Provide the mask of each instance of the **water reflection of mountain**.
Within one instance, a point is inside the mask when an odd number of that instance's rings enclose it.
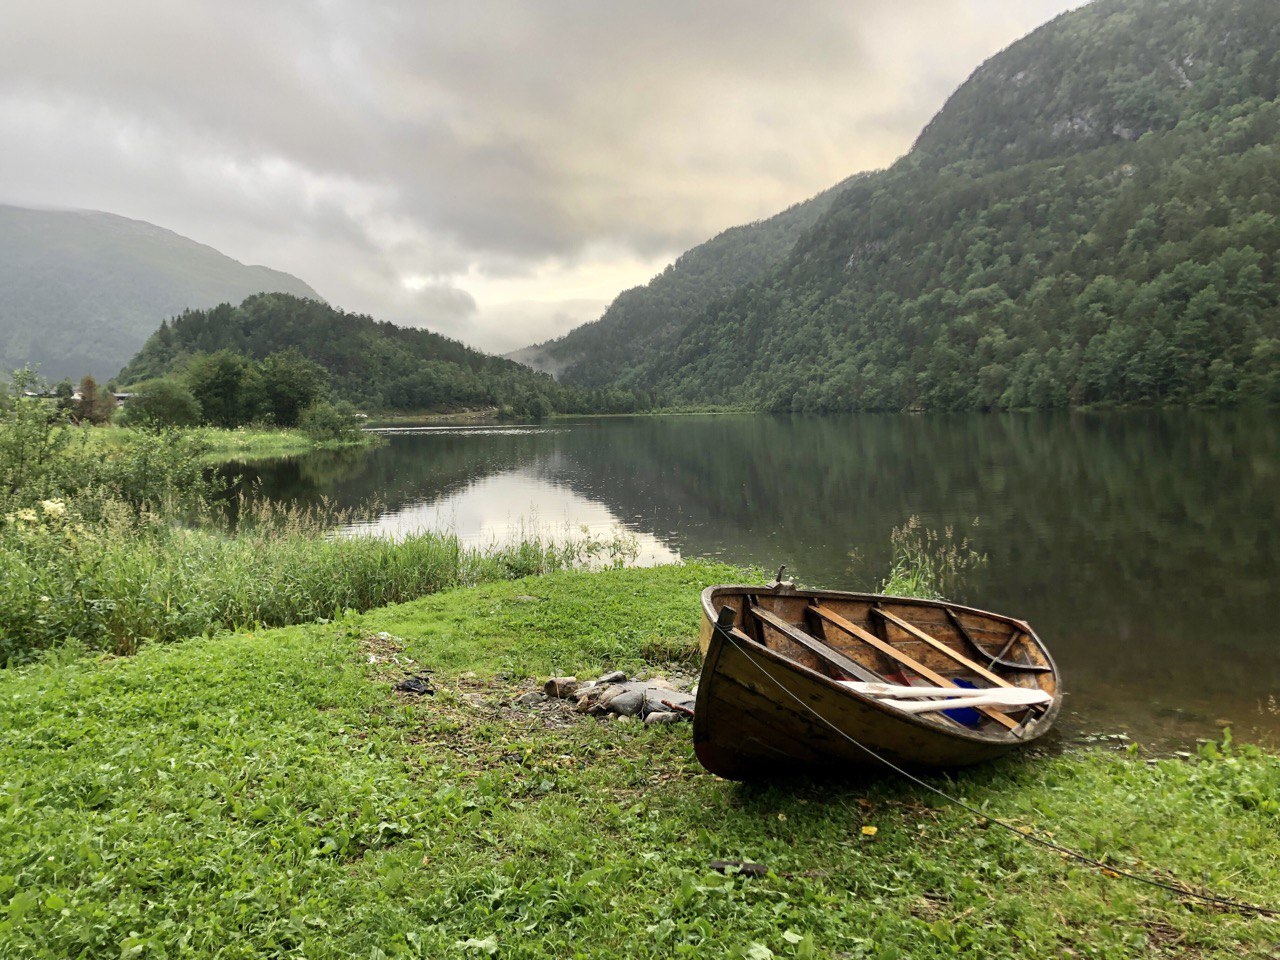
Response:
[[[763,562],[790,560],[811,576],[844,577],[846,552],[861,549],[882,570],[889,528],[913,512],[935,526],[982,518],[974,537],[993,554],[994,568],[1017,569],[1025,598],[1063,589],[1065,564],[1105,570],[1108,579],[1148,584],[1184,598],[1213,566],[1215,580],[1236,583],[1232,598],[1249,606],[1268,597],[1272,583],[1258,574],[1275,570],[1275,524],[1280,515],[1280,431],[1263,417],[1155,413],[1117,415],[787,419],[766,417],[631,421],[608,429],[573,431],[559,448],[553,479],[610,503],[621,518],[652,522],[658,532],[674,534],[688,554],[734,551]]]
[[[786,562],[809,583],[861,587],[886,566],[888,531],[912,513],[934,527],[982,518],[973,538],[992,560],[969,590],[973,600],[1032,618],[1058,653],[1081,702],[1134,694],[1217,714],[1234,689],[1239,713],[1280,690],[1280,668],[1271,608],[1278,570],[1276,533],[1280,508],[1280,427],[1267,414],[1174,412],[1115,414],[801,418],[750,416],[624,419],[572,422],[547,432],[399,436],[370,454],[312,456],[256,470],[268,493],[313,502],[323,495],[347,506],[377,498],[388,511],[462,494],[480,479],[518,471],[607,506],[622,523],[654,536],[685,556],[714,556],[765,566]],[[853,549],[865,555],[861,572],[849,563]]]

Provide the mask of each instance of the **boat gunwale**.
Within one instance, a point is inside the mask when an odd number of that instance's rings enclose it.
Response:
[[[1031,736],[1015,737],[1011,731],[1002,729],[985,733],[957,725],[945,726],[918,714],[904,713],[878,699],[857,691],[744,635],[753,653],[759,652],[780,667],[802,673],[806,678],[816,680],[833,692],[871,706],[895,720],[959,740],[990,745],[1018,746],[1032,743],[1050,730],[1061,708],[1063,693],[1060,675],[1049,651],[1029,624],[1011,617],[960,604],[914,598],[840,591],[806,590],[788,587],[783,592],[774,586],[724,584],[708,586],[701,594],[704,615],[712,626],[712,642],[725,643],[716,637],[715,625],[718,614],[711,605],[712,593],[739,591],[743,594],[768,594],[773,596],[884,601],[937,608],[948,607],[958,612],[966,612],[994,618],[1015,626],[1027,633],[1045,657],[1055,682],[1053,701],[1045,712],[1035,719],[1036,726]],[[697,719],[701,711],[695,703],[695,741],[697,736]],[[704,656],[704,669],[712,657],[710,647]],[[702,694],[703,685],[700,681],[698,693]],[[734,644],[742,644],[738,638],[733,638]]]

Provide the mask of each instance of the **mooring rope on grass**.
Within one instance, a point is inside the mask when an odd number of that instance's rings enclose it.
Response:
[[[877,761],[911,782],[982,819],[994,824],[1023,839],[1100,870],[1104,876],[1110,874],[1171,892],[1177,895],[1243,913],[1250,913],[1270,917],[1280,917],[1280,909],[1263,906],[1234,898],[1204,893],[1173,883],[1111,865],[990,815],[918,777],[852,736],[832,723],[807,704],[737,642],[731,634],[717,627],[724,637],[763,674],[806,711],[832,730]]]

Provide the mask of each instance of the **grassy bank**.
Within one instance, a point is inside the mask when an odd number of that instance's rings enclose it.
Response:
[[[243,522],[233,533],[211,524],[193,528],[109,510],[90,523],[39,507],[24,512],[0,532],[0,666],[26,661],[43,649],[72,648],[127,654],[148,643],[165,643],[212,631],[241,627],[295,624],[407,600],[449,588],[530,575],[624,558],[626,543],[586,539],[554,541],[533,537],[511,544],[469,548],[451,534],[426,532],[391,540],[376,536],[333,537],[327,525],[312,515],[284,512]]]
[[[452,591],[330,623],[148,647],[133,658],[46,664],[0,675],[0,953],[9,957],[741,957],[1027,957],[1266,956],[1280,940],[1280,925],[1183,904],[1168,895],[1074,866],[895,781],[879,779],[837,787],[747,788],[716,780],[696,766],[686,726],[656,728],[586,719],[557,723],[507,707],[512,695],[550,673],[653,669],[693,654],[699,587],[734,575],[724,567],[698,566],[571,573]],[[955,776],[947,786],[973,804],[1114,862],[1253,898],[1280,889],[1280,760],[1254,751],[1151,763],[1122,754],[1086,753],[1022,758]],[[414,700],[391,692],[393,679],[431,668],[437,695]],[[765,863],[775,872],[763,877],[723,876],[708,866],[714,858]]]
[[[206,459],[214,461],[265,459],[303,454],[319,449],[333,449],[342,447],[378,445],[383,440],[376,434],[362,431],[355,441],[338,443],[315,439],[299,429],[273,428],[249,428],[226,429],[211,427],[181,428],[181,433],[200,446]],[[137,431],[125,427],[105,426],[81,429],[87,445],[107,450],[121,449]]]
[[[71,649],[129,653],[146,643],[167,642],[221,629],[299,623],[411,599],[440,589],[626,558],[627,543],[580,539],[566,543],[531,539],[473,550],[447,534],[424,533],[391,541],[373,536],[334,537],[334,527],[344,519],[325,508],[306,510],[249,499],[210,474],[205,464],[211,445],[221,434],[260,452],[278,436],[240,431],[69,429],[42,406],[24,400],[0,415],[0,668],[26,662],[48,649]]]
[[[366,426],[375,427],[395,427],[469,425],[494,423],[498,422],[498,407],[488,407],[479,409],[450,412],[410,411],[387,411],[371,414]]]

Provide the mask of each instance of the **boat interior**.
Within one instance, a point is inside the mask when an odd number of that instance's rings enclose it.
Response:
[[[1023,622],[946,603],[852,594],[824,594],[788,589],[728,587],[715,590],[710,598],[720,626],[736,639],[747,639],[866,698],[876,699],[884,708],[909,713],[942,728],[1018,739],[1054,706],[1059,682],[1051,659],[1030,627]]]

